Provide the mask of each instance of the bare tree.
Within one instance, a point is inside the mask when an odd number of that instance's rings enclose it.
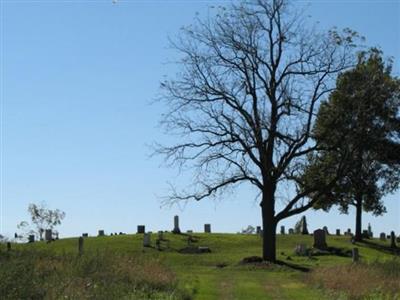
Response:
[[[263,259],[274,262],[276,258],[276,225],[283,219],[302,212],[313,206],[317,198],[314,190],[300,188],[300,173],[307,161],[306,156],[319,148],[310,138],[318,102],[333,90],[336,75],[354,63],[353,51],[355,46],[352,42],[358,35],[347,28],[340,33],[334,29],[323,34],[308,26],[303,14],[297,12],[284,0],[265,1],[259,0],[221,8],[217,14],[205,20],[197,19],[195,25],[183,28],[182,34],[171,44],[182,54],[180,62],[181,70],[174,79],[164,81],[160,84],[164,92],[161,100],[166,102],[169,110],[160,122],[169,133],[177,133],[181,141],[171,146],[157,145],[156,152],[165,156],[168,165],[194,169],[193,184],[186,190],[172,189],[168,202],[193,199],[197,200],[218,195],[227,189],[247,182],[259,191],[263,225]],[[280,186],[288,183],[297,186],[298,193],[285,201],[282,211],[276,212],[276,199]],[[313,193],[312,200],[306,196]]]

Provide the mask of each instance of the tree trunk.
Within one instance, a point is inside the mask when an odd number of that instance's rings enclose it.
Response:
[[[355,234],[355,241],[362,241],[362,195],[357,195],[355,201],[356,199],[356,215]]]
[[[264,192],[263,199],[261,206],[262,211],[263,233],[263,260],[271,262],[276,262],[276,229],[277,223],[275,219],[274,212],[275,214],[274,207],[274,192],[272,188],[271,191]]]

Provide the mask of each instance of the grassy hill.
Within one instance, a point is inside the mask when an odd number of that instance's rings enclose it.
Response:
[[[328,247],[334,247],[335,253],[317,253],[312,256],[298,256],[294,254],[295,245],[302,243],[311,248],[313,241],[312,236],[294,235],[277,236],[279,265],[260,263],[241,264],[242,258],[261,255],[261,238],[255,235],[223,234],[194,234],[195,240],[193,246],[208,246],[212,253],[192,254],[182,253],[178,251],[188,246],[187,236],[167,233],[164,237],[169,240],[169,248],[162,251],[142,247],[143,235],[125,235],[84,238],[84,255],[78,257],[78,238],[62,239],[48,244],[41,242],[32,244],[14,245],[12,251],[6,252],[3,247],[1,254],[0,293],[6,299],[20,299],[33,294],[38,299],[181,299],[362,299],[400,299],[400,263],[399,256],[388,248],[388,243],[370,239],[367,243],[351,244],[348,237],[327,236]],[[353,247],[359,248],[361,262],[353,265],[349,253]],[[153,246],[156,235],[153,233]]]

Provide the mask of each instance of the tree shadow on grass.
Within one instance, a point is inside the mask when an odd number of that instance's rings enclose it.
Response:
[[[397,248],[391,248],[391,247],[387,245],[383,245],[372,242],[374,241],[365,240],[365,239],[359,242],[358,243],[366,247],[374,249],[388,254],[396,255],[400,255],[400,248],[396,247]]]
[[[309,272],[310,270],[311,269],[303,266],[297,265],[293,263],[290,263],[278,260],[276,263],[278,265],[285,266],[294,270],[300,271],[303,272]]]

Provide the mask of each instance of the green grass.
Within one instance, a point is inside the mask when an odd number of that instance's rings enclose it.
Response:
[[[125,269],[131,275],[127,277],[115,268],[116,275],[112,272],[106,276],[121,276],[120,280],[114,283],[115,287],[131,296],[126,299],[142,299],[146,298],[163,299],[180,299],[184,298],[201,299],[333,299],[340,294],[343,299],[351,298],[352,294],[335,286],[337,290],[332,293],[321,286],[331,288],[325,277],[329,276],[329,270],[314,280],[313,272],[305,273],[288,266],[263,264],[259,265],[244,265],[239,263],[244,257],[261,255],[261,239],[255,235],[223,234],[194,234],[198,241],[192,245],[210,247],[212,253],[200,254],[181,254],[177,250],[187,246],[187,238],[182,235],[164,234],[170,241],[170,249],[163,251],[142,247],[142,235],[127,235],[84,238],[84,257],[96,258],[115,257],[123,261],[133,259],[142,264],[142,268]],[[312,236],[293,235],[277,236],[278,259],[295,266],[317,271],[327,267],[336,272],[334,266],[345,266],[351,264],[351,258],[337,255],[322,255],[311,258],[297,256],[292,252],[296,244],[303,243],[311,248],[313,240]],[[77,258],[78,238],[70,238],[56,241],[49,244],[42,242],[20,245],[13,245],[13,251],[34,251],[56,257],[75,257],[76,261],[84,258]],[[379,246],[387,246],[387,244],[373,239],[372,244],[359,243],[355,246],[359,248],[362,263],[393,261],[394,255],[383,249],[378,249]],[[328,246],[349,250],[354,247],[347,237],[327,236]],[[152,278],[139,273],[146,273],[155,268],[155,261],[160,267],[157,274],[168,279],[160,285],[152,285]],[[395,286],[390,295],[400,295]],[[87,298],[99,299],[98,292],[96,297],[88,293]],[[68,275],[80,277],[88,275],[83,271],[78,275]],[[64,264],[71,274],[73,270]],[[399,273],[392,278],[400,279]],[[119,299],[121,295],[117,295],[114,299]],[[116,264],[114,259],[109,264]],[[108,293],[114,288],[109,287]],[[133,285],[137,290],[131,290]],[[375,288],[371,293],[377,293]],[[362,297],[370,295],[363,293]],[[217,267],[224,264],[223,268]]]

